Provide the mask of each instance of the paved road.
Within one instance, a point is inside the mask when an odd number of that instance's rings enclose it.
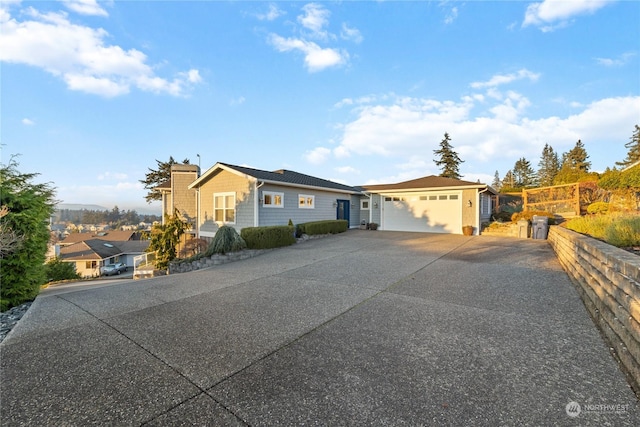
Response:
[[[357,230],[272,251],[251,259],[195,272],[141,281],[127,281],[86,289],[48,290],[38,297],[25,317],[2,344],[2,425],[265,425],[639,425],[639,404],[546,241]]]

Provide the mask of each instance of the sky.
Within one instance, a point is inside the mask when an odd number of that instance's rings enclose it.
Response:
[[[501,178],[523,156],[536,168],[545,143],[561,155],[582,140],[594,171],[602,171],[625,158],[634,126],[640,123],[640,2],[599,0],[543,1],[291,1],[106,1],[84,0],[40,1],[0,0],[0,114],[1,162],[5,165],[15,158],[21,173],[38,173],[37,182],[50,182],[62,203],[80,203],[160,213],[159,203],[147,204],[141,178],[160,161],[188,159],[205,171],[218,161],[268,170],[284,168],[351,185],[392,183],[440,173],[433,156],[446,132],[461,160],[462,179],[491,183],[497,170]]]

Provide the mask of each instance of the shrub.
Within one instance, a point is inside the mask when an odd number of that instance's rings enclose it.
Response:
[[[247,243],[245,241],[237,232],[233,227],[227,226],[221,226],[217,231],[211,243],[205,252],[205,256],[210,256],[214,254],[222,254],[239,251],[247,247]]]
[[[72,280],[81,278],[81,276],[76,272],[75,263],[63,262],[61,258],[57,257],[45,263],[45,273],[48,280],[51,281]]]
[[[46,280],[44,265],[50,233],[48,227],[48,221],[54,210],[54,202],[55,190],[48,184],[37,184],[33,182],[39,174],[19,172],[17,162],[12,158],[8,165],[0,165],[0,231],[0,311],[4,311],[12,307],[34,299],[37,295],[41,286]]]
[[[527,220],[531,222],[534,216],[545,216],[549,218],[549,225],[554,225],[556,222],[554,214],[548,212],[542,211],[524,211],[518,212],[513,214],[511,218],[512,222],[516,222],[523,219]]]
[[[514,214],[515,213],[504,211],[500,211],[502,212],[497,212],[492,215],[492,217],[495,221],[502,222],[506,222],[511,221],[511,219]]]
[[[604,241],[612,245],[620,247],[636,246],[640,244],[640,215],[608,214],[610,215],[602,215],[579,217],[573,218],[566,223],[566,228]]]
[[[288,246],[296,242],[294,235],[294,231],[293,227],[287,226],[265,226],[261,227],[249,227],[241,229],[241,235],[249,249],[267,249]]]
[[[348,226],[348,222],[345,220],[326,220],[324,221],[320,221],[310,222],[298,224],[298,228],[301,234],[313,235],[330,234],[335,234],[347,231]]]
[[[609,244],[619,247],[628,247],[640,245],[640,216],[629,216],[621,218],[617,221],[612,222],[606,229],[604,239]]]
[[[607,214],[609,211],[610,207],[609,203],[605,202],[594,202],[596,203],[591,203],[587,208],[587,212],[590,214]]]

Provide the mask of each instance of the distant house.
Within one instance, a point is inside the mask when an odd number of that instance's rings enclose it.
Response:
[[[163,192],[163,215],[172,213],[173,209],[181,207],[188,212],[194,235],[204,238],[212,238],[221,225],[229,225],[239,230],[246,227],[276,225],[285,225],[291,220],[294,224],[318,220],[337,219],[346,219],[352,229],[375,221],[381,230],[452,233],[461,235],[463,226],[472,225],[477,235],[481,222],[488,220],[494,207],[494,197],[498,193],[486,184],[433,176],[429,176],[399,183],[354,187],[288,170],[269,171],[222,163],[217,163],[202,175],[185,184],[185,172],[194,174],[198,170],[190,165],[172,165],[172,179],[160,187]],[[191,166],[186,171],[179,166]],[[194,205],[196,210],[189,210]]]
[[[133,258],[145,252],[149,245],[149,240],[140,240],[140,234],[132,231],[111,231],[96,234],[90,233],[73,233],[68,236],[56,246],[56,254],[65,262],[75,263],[77,273],[84,277],[98,276],[102,266],[118,262],[122,262],[129,266],[133,266]]]

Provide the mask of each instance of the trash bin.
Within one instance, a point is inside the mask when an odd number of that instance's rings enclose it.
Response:
[[[529,225],[530,225],[528,220],[519,220],[518,222],[517,220],[518,237],[521,238],[529,238]]]
[[[533,216],[532,225],[532,239],[547,239],[548,231],[548,217],[544,216]]]

